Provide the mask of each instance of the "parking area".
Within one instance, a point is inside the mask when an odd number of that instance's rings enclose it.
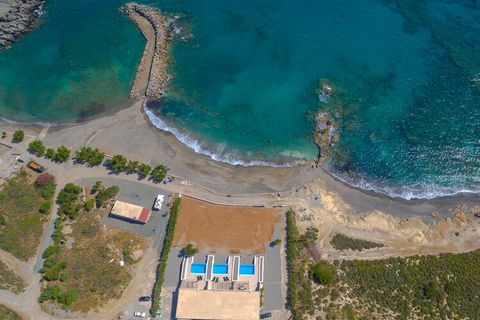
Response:
[[[76,181],[77,184],[84,185],[93,185],[96,181],[100,181],[107,186],[115,185],[119,187],[120,191],[116,198],[119,200],[147,208],[151,209],[155,198],[160,194],[165,195],[165,203],[160,211],[152,211],[149,221],[145,224],[141,224],[130,222],[107,216],[102,219],[107,226],[121,229],[132,232],[150,239],[152,241],[154,255],[144,257],[149,260],[146,264],[144,269],[136,271],[144,273],[145,277],[145,281],[142,286],[142,291],[136,296],[125,306],[124,311],[119,315],[123,320],[140,319],[134,316],[134,312],[145,312],[148,317],[151,302],[145,302],[139,301],[140,296],[150,296],[154,285],[159,255],[161,250],[168,220],[168,204],[171,198],[170,194],[154,186],[147,185],[137,182],[125,180],[113,177],[108,178],[90,179],[83,179]]]

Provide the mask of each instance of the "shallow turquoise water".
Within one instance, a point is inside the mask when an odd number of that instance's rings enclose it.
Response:
[[[150,108],[159,118],[152,118],[158,126],[172,131],[189,146],[218,160],[244,164],[267,163],[284,164],[315,157],[318,152],[311,139],[313,113],[320,109],[331,113],[338,125],[341,138],[327,164],[330,171],[351,184],[409,198],[480,190],[480,107],[480,10],[476,1],[429,0],[425,1],[357,0],[345,2],[329,0],[279,0],[231,1],[155,0],[146,2],[181,16],[181,27],[188,26],[195,37],[186,42],[175,40],[172,56],[173,87],[167,98]],[[102,1],[49,1],[42,26],[8,51],[0,52],[0,114],[15,119],[72,120],[113,108],[126,100],[143,47],[143,40],[130,22],[115,11],[123,1],[106,0]],[[335,87],[335,93],[327,104],[317,98],[319,79],[327,79]]]

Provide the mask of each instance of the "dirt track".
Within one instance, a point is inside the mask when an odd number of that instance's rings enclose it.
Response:
[[[275,224],[280,223],[280,214],[284,211],[277,209],[258,208],[246,207],[238,207],[214,205],[187,197],[183,197],[181,208],[175,232],[174,245],[183,246],[189,243],[194,243],[201,251],[214,252],[223,252],[238,253],[242,252],[257,253],[263,253],[265,244],[271,240]]]

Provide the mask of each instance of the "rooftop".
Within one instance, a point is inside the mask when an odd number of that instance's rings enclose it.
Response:
[[[228,290],[224,291],[202,290],[183,289],[179,289],[176,316],[177,319],[221,319],[242,320],[259,319],[259,311],[260,295],[259,291],[236,291]]]
[[[125,202],[120,201],[116,201],[114,205],[111,210],[110,214],[123,218],[134,221],[143,223],[147,223],[149,219],[150,215],[150,210],[146,208],[140,206]]]

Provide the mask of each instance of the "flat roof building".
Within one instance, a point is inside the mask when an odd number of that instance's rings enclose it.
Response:
[[[207,319],[215,320],[219,319],[226,320],[255,320],[259,319],[259,313],[260,291],[245,291],[223,290],[219,291],[207,290],[202,290],[180,289],[178,295],[176,319]]]
[[[129,221],[137,223],[146,224],[150,217],[150,210],[146,208],[136,205],[121,201],[116,201],[111,210],[110,213],[111,216],[116,217],[120,219]]]
[[[176,319],[242,320],[259,319],[260,311],[260,290],[263,285],[264,256],[255,256],[247,264],[241,264],[241,256],[228,256],[226,262],[218,259],[213,255],[207,255],[205,261],[194,262],[194,257],[184,257],[182,261],[176,312]]]

